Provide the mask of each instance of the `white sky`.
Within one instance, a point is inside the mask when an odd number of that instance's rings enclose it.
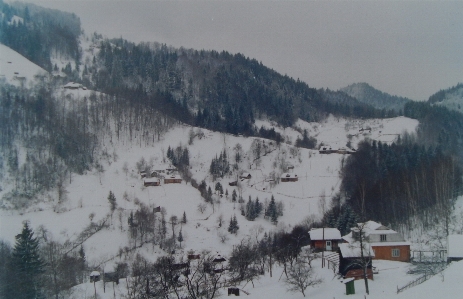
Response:
[[[42,6],[72,12],[79,16],[87,34],[97,31],[108,37],[122,37],[133,42],[156,41],[177,47],[236,52],[255,59],[283,74],[306,81],[311,87],[326,87],[334,90],[358,82],[366,82],[385,92],[418,100],[424,100],[440,89],[445,89],[463,81],[463,1],[230,1],[218,1],[92,0],[28,0]]]

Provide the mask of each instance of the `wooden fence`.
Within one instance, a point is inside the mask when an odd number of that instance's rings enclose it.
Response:
[[[404,286],[400,288],[397,285],[397,294],[409,288],[413,287],[422,283],[429,279],[433,276],[445,270],[445,266],[443,269],[441,269],[435,273],[429,273],[429,274],[425,272],[426,273],[422,276],[410,282]]]

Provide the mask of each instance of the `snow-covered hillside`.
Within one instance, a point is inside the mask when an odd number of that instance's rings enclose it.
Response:
[[[3,80],[7,83],[12,85],[28,87],[30,83],[31,83],[35,80],[35,76],[46,76],[47,72],[43,69],[27,59],[15,51],[8,47],[0,43],[0,81]]]
[[[289,228],[303,221],[309,216],[319,220],[320,197],[326,197],[326,207],[329,207],[329,198],[338,191],[340,183],[339,172],[344,155],[336,154],[327,155],[319,154],[317,150],[299,149],[287,144],[271,145],[267,139],[268,153],[262,155],[261,160],[255,160],[251,148],[255,138],[240,137],[204,130],[204,138],[195,138],[189,147],[191,171],[194,179],[199,182],[204,179],[213,190],[215,184],[209,174],[211,160],[225,150],[229,157],[233,156],[235,145],[240,144],[244,153],[243,161],[239,165],[241,171],[251,173],[251,179],[242,181],[239,187],[230,187],[228,183],[237,179],[233,176],[219,180],[228,192],[228,198],[215,198],[221,202],[213,207],[209,204],[204,214],[198,211],[197,206],[204,202],[198,191],[189,184],[164,185],[157,187],[144,187],[135,165],[142,157],[154,166],[168,163],[166,152],[169,146],[187,145],[190,131],[200,129],[184,126],[179,126],[166,134],[162,140],[148,147],[116,145],[106,149],[109,154],[103,172],[90,172],[81,176],[73,175],[66,183],[66,199],[61,204],[56,203],[57,194],[51,193],[42,198],[42,202],[20,213],[16,211],[1,211],[0,230],[2,238],[12,243],[24,220],[29,220],[33,228],[43,225],[56,240],[73,240],[92,221],[97,222],[105,218],[110,211],[107,198],[109,191],[114,192],[121,213],[115,212],[110,229],[99,232],[84,243],[88,258],[92,262],[116,255],[119,248],[129,246],[127,234],[127,217],[142,203],[149,206],[160,206],[166,209],[167,216],[175,215],[180,218],[185,211],[189,222],[182,228],[185,241],[184,248],[198,250],[218,250],[227,254],[234,243],[261,227],[266,231]],[[345,145],[350,137],[355,142],[365,137],[376,138],[395,136],[405,130],[413,131],[418,122],[405,118],[366,121],[359,123],[343,119],[330,118],[324,124],[311,124],[300,121],[299,126],[311,130],[311,134],[316,134],[318,141],[334,145]],[[241,216],[238,203],[231,202],[231,195],[234,188],[241,194],[245,201],[258,197],[261,202],[269,201],[272,195],[284,204],[284,212],[277,227],[261,217],[251,222]],[[270,180],[284,173],[279,165],[294,165],[293,172],[299,176],[298,182],[282,182],[273,186]],[[237,236],[231,235],[225,230],[232,215],[237,215],[240,228]],[[373,129],[365,136],[347,137],[365,125]],[[295,139],[299,133],[292,129],[286,129],[285,135]],[[220,242],[218,234],[229,234],[229,240],[224,243]],[[217,222],[220,215],[226,224],[219,228]],[[128,165],[128,173],[124,173],[124,165]]]

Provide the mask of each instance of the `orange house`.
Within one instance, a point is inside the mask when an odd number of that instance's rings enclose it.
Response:
[[[410,243],[406,241],[401,234],[379,223],[372,221],[368,221],[363,225],[365,242],[368,242],[375,254],[375,259],[379,259],[397,261],[406,262],[410,262]],[[349,243],[351,243],[358,239],[358,232],[356,228],[352,228],[350,233],[342,238]]]

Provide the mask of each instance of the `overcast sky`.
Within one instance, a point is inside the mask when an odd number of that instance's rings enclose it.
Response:
[[[155,41],[178,47],[234,52],[240,52],[283,74],[306,81],[310,87],[336,89],[358,82],[366,82],[384,92],[422,101],[440,89],[445,89],[463,81],[463,1],[259,1],[179,1],[129,0],[31,0],[23,2],[31,2],[46,7],[72,12],[80,17],[84,29],[88,35],[95,31],[109,37],[122,37],[133,42]]]

